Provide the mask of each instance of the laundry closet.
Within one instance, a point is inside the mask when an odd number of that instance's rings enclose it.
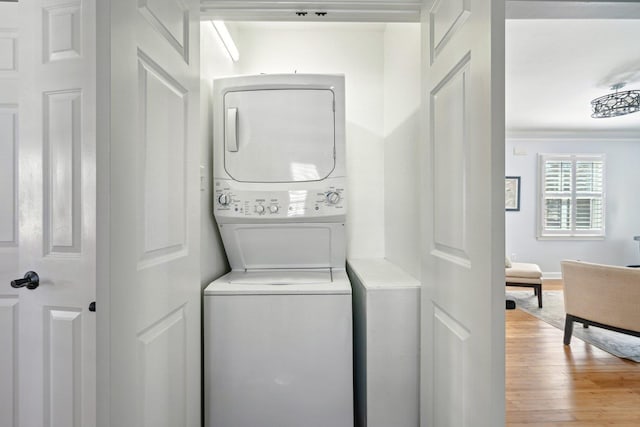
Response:
[[[415,426],[419,418],[419,274],[419,207],[418,144],[420,136],[420,25],[410,23],[226,22],[226,26],[239,52],[239,60],[233,61],[212,22],[202,21],[201,26],[201,107],[202,145],[201,149],[202,279],[203,288],[227,271],[225,254],[212,213],[212,207],[219,207],[220,190],[212,190],[213,136],[212,82],[215,78],[238,75],[319,74],[344,75],[345,89],[346,179],[346,249],[353,295],[355,398],[356,424],[363,426]],[[207,346],[207,302],[205,302],[205,350]],[[205,355],[205,376],[208,362],[216,359]],[[205,406],[209,405],[205,386]]]
[[[311,73],[312,74],[345,74],[347,183],[351,194],[347,214],[347,258],[387,258],[415,277],[419,276],[418,213],[419,205],[418,148],[420,125],[420,25],[412,23],[362,23],[230,22],[226,24],[239,50],[240,60],[232,62],[210,21],[202,21],[201,26],[201,108],[203,182],[210,184],[212,131],[210,97],[212,81],[216,77],[245,74]],[[209,278],[220,271],[210,272],[212,256],[216,260],[218,249],[209,245],[217,240],[212,225],[212,194],[208,186],[201,194],[205,199],[202,204],[203,232],[202,276]]]

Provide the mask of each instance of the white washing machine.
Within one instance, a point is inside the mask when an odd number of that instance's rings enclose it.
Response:
[[[205,427],[353,427],[352,326],[351,287],[345,271],[345,224],[346,206],[344,140],[344,77],[336,75],[314,75],[293,74],[230,77],[214,80],[214,212],[232,271],[209,285],[204,291],[205,375]]]

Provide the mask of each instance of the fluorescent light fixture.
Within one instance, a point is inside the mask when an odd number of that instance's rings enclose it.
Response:
[[[211,21],[217,33],[224,45],[231,59],[235,62],[239,61],[239,52],[226,26],[223,21]]]

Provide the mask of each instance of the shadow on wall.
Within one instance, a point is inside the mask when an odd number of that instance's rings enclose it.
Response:
[[[384,141],[384,164],[385,172],[384,183],[385,205],[385,244],[386,258],[416,278],[420,279],[420,170],[419,166],[420,120],[420,110],[415,110],[409,114],[407,118],[387,134]]]
[[[211,81],[203,79],[201,83],[201,122],[202,135],[201,158],[201,174],[203,181],[200,194],[201,198],[201,232],[200,236],[201,258],[201,288],[203,289],[211,282],[230,270],[219,231],[213,213],[213,175],[212,171],[213,159],[213,140],[212,105],[211,101],[212,85]]]
[[[385,256],[384,247],[384,141],[382,137],[350,121],[346,121],[346,145],[347,189],[349,193],[347,212],[347,258],[381,258]]]

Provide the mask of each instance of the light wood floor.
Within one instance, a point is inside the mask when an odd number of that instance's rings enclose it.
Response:
[[[640,427],[640,364],[620,359],[574,337],[570,346],[563,346],[563,331],[517,309],[506,311],[506,412],[507,426],[633,426]],[[561,282],[546,282],[543,286],[544,290],[562,289]]]

